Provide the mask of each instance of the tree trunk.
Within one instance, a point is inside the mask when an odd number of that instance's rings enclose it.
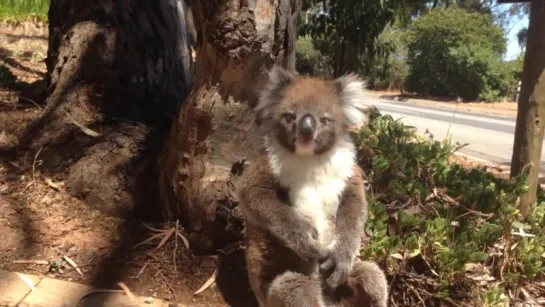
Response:
[[[151,1],[139,0],[127,1],[105,0],[86,2],[71,0],[51,0],[49,14],[49,39],[46,82],[47,86],[46,106],[39,119],[28,127],[19,140],[18,147],[11,150],[18,155],[23,148],[26,153],[25,160],[30,162],[38,151],[43,164],[38,168],[44,175],[66,181],[66,185],[70,193],[85,200],[90,205],[113,214],[125,214],[133,210],[137,199],[146,202],[140,193],[149,194],[150,190],[136,187],[138,174],[147,177],[154,146],[160,148],[161,130],[167,131],[172,118],[191,86],[192,62],[189,52],[183,3],[173,0],[161,0]]]
[[[545,56],[545,3],[541,0],[533,0],[531,6],[527,44],[524,63],[521,91],[518,103],[518,108],[511,168],[511,177],[519,175],[528,167],[528,179],[529,191],[521,196],[520,203],[520,211],[523,218],[529,217],[531,205],[535,202],[540,168],[545,124]]]
[[[241,224],[230,225],[228,221],[241,221],[231,214],[232,205],[221,202],[226,177],[233,162],[244,157],[250,159],[260,146],[260,138],[248,137],[254,118],[249,108],[256,100],[256,89],[273,63],[289,66],[294,65],[288,59],[295,50],[296,33],[294,24],[299,16],[301,0],[281,0],[277,1],[261,0],[242,1],[230,0],[200,0],[193,3],[193,15],[198,33],[195,85],[187,102],[176,116],[159,164],[159,187],[160,199],[164,207],[164,216],[169,219],[179,219],[189,233],[190,242],[196,250],[207,251],[240,238],[240,228],[230,233],[229,228],[241,226]]]

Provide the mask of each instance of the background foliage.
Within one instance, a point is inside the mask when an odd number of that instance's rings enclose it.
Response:
[[[490,16],[477,13],[471,13],[455,7],[442,10],[435,10],[414,22],[409,29],[407,38],[409,54],[408,63],[410,70],[406,85],[409,91],[441,97],[459,97],[469,100],[496,100],[508,94],[510,85],[514,83],[509,67],[503,64],[501,59],[506,49],[506,43],[503,31],[494,24]]]
[[[467,100],[500,101],[504,99],[514,100],[519,69],[515,62],[503,60],[506,48],[506,32],[512,27],[512,22],[528,14],[528,4],[517,4],[501,11],[495,0],[406,0],[360,1],[353,0],[339,4],[335,1],[310,1],[306,10],[302,13],[298,46],[298,71],[303,74],[325,75],[333,77],[348,71],[359,73],[367,77],[372,88],[379,90],[402,90],[421,95],[445,96],[453,98],[460,97]],[[518,35],[521,46],[525,44],[525,28]],[[355,4],[355,10],[346,9]]]
[[[446,302],[467,303],[471,306],[494,306],[507,300],[507,293],[517,291],[521,285],[541,280],[545,277],[545,198],[541,190],[538,203],[534,204],[532,218],[525,224],[519,223],[517,205],[519,194],[527,189],[525,176],[507,180],[499,179],[484,168],[466,168],[450,161],[451,155],[462,145],[417,136],[414,129],[374,110],[371,114],[369,124],[353,134],[358,150],[360,164],[368,175],[370,214],[365,230],[371,243],[362,253],[362,258],[378,261],[386,267],[390,277],[393,294],[390,298],[399,306],[419,305],[440,306]],[[514,235],[520,227],[534,236]]]

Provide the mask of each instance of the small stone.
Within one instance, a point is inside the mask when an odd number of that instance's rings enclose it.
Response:
[[[155,300],[151,297],[149,297],[145,299],[145,303],[148,304],[152,304],[154,301]]]

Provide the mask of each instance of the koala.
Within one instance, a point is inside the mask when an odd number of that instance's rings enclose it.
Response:
[[[387,307],[387,280],[381,269],[375,263],[360,261],[357,257],[367,217],[367,205],[362,171],[356,163],[355,148],[349,136],[349,129],[364,122],[364,82],[355,75],[346,75],[334,80],[297,76],[278,66],[274,66],[269,73],[267,82],[261,91],[255,108],[256,120],[260,123],[264,136],[264,150],[247,168],[242,176],[238,191],[240,210],[245,221],[245,254],[250,285],[261,307],[313,307],[356,306]]]

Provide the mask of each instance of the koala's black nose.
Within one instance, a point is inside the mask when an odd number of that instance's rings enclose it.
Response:
[[[306,140],[311,140],[313,139],[316,128],[316,122],[312,116],[310,115],[304,115],[299,121],[298,125],[298,129],[299,135],[305,139]]]

